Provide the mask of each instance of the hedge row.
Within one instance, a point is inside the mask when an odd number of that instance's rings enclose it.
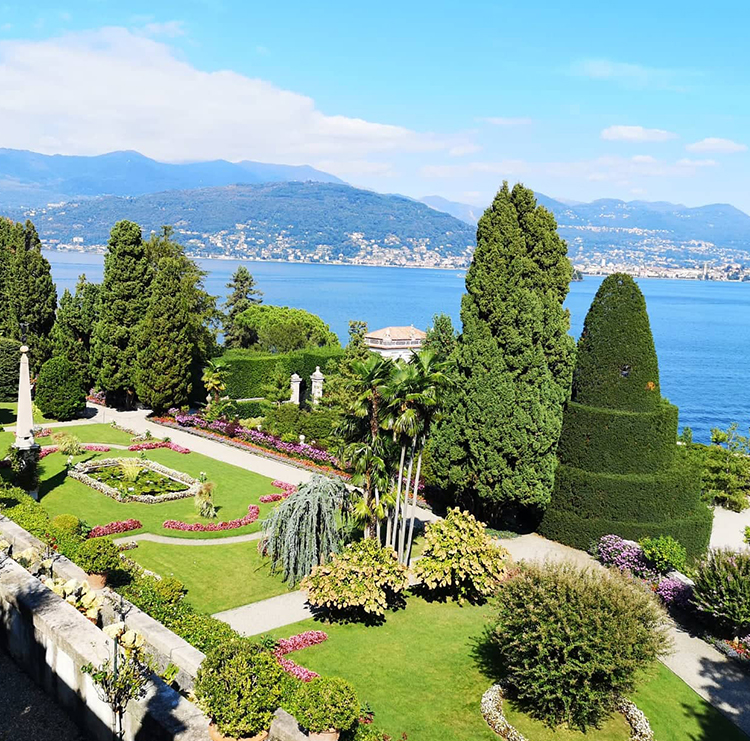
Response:
[[[314,409],[310,411],[303,410],[294,404],[284,404],[273,408],[266,414],[263,429],[278,437],[293,436],[296,440],[299,435],[304,435],[308,443],[316,442],[324,444],[330,441],[333,431],[339,420],[338,414],[328,409]]]
[[[700,478],[698,466],[683,453],[675,466],[657,474],[621,474],[596,473],[561,464],[556,471],[554,495],[556,506],[559,510],[576,512],[583,519],[600,517],[620,521],[663,522],[679,518],[694,510],[700,494]]]
[[[9,402],[17,400],[18,388],[19,369],[20,351],[21,343],[11,339],[0,337],[0,402]]]
[[[281,364],[289,375],[296,373],[302,378],[306,388],[309,388],[309,379],[318,365],[323,371],[329,360],[341,357],[344,351],[339,346],[329,348],[312,348],[285,354],[263,354],[248,350],[228,350],[219,360],[228,369],[226,393],[233,399],[238,399],[259,397],[264,395],[264,387],[268,382],[277,366]]]
[[[601,518],[584,519],[572,512],[559,509],[551,509],[546,512],[540,529],[541,533],[551,539],[582,549],[588,549],[605,534],[616,534],[624,538],[634,540],[665,535],[672,536],[685,547],[689,557],[694,558],[700,557],[708,547],[712,526],[713,512],[702,502],[692,515],[679,519],[674,519],[669,521],[648,523]]]
[[[650,473],[666,469],[673,465],[677,448],[678,408],[664,400],[653,412],[633,412],[593,407],[570,402],[565,411],[558,452],[559,460],[568,465],[593,471],[619,473]]]
[[[268,402],[252,400],[250,401],[241,401],[235,402],[239,419],[244,419],[260,417],[264,416],[268,410]]]

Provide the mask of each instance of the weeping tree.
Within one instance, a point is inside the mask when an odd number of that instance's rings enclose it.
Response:
[[[285,581],[293,585],[311,573],[314,567],[325,562],[330,554],[339,552],[343,544],[343,527],[349,514],[349,495],[343,481],[315,474],[307,483],[300,485],[296,493],[280,503],[266,520],[261,523],[264,535],[259,546],[261,554],[271,557],[271,571],[281,570]]]

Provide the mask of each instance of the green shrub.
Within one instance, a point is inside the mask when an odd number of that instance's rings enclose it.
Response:
[[[746,526],[744,532],[744,542],[750,545],[750,526]]]
[[[683,545],[670,536],[662,536],[654,538],[641,539],[640,544],[647,559],[658,572],[663,574],[673,571],[685,572],[687,568],[687,552]]]
[[[745,551],[741,552],[725,549],[711,550],[707,557],[699,564],[695,578],[693,598],[694,603],[703,614],[710,618],[717,628],[729,636],[745,635],[750,632],[750,553]]]
[[[221,734],[234,737],[250,737],[268,729],[275,711],[287,698],[291,680],[271,652],[245,639],[235,639],[221,645],[209,652],[198,670],[195,682],[195,693],[200,706],[216,725]]]
[[[238,416],[240,419],[253,418],[262,418],[267,413],[269,406],[265,400],[254,400],[250,401],[235,401]]]
[[[116,545],[106,538],[94,538],[86,540],[79,548],[76,559],[77,565],[89,574],[106,574],[117,569],[121,566],[119,551]]]
[[[509,554],[504,548],[495,544],[485,531],[485,526],[468,513],[457,508],[449,510],[446,518],[427,525],[424,550],[421,558],[415,563],[414,572],[416,578],[422,581],[426,589],[454,597],[459,603],[483,601],[494,593],[500,581],[505,577]]]
[[[294,701],[295,717],[302,727],[314,733],[320,733],[331,730],[346,731],[352,728],[359,719],[360,705],[354,688],[345,680],[334,677],[318,677],[302,684],[298,689]]]
[[[80,535],[82,531],[82,524],[80,520],[77,516],[70,514],[62,514],[55,516],[52,520],[52,526],[59,532]]]
[[[509,692],[523,710],[553,725],[564,723],[583,729],[595,726],[613,710],[617,698],[634,690],[644,670],[669,649],[668,624],[665,612],[646,588],[617,572],[578,568],[568,562],[524,565],[515,577],[503,581],[498,589],[497,620],[493,633],[499,671],[503,676]]]
[[[311,574],[301,582],[301,588],[306,592],[311,605],[328,610],[333,618],[366,619],[376,615],[382,617],[387,609],[395,604],[399,596],[408,586],[407,568],[398,562],[397,554],[392,548],[382,547],[374,538],[350,543],[342,553],[332,556],[330,562],[316,567]]]
[[[21,343],[16,340],[0,337],[0,402],[9,402],[17,400],[20,356],[20,351]]]
[[[35,396],[35,402],[45,416],[62,421],[74,419],[86,407],[86,395],[83,380],[79,368],[65,357],[55,357],[44,363],[40,370],[37,382]]]
[[[0,488],[0,514],[4,515],[36,537],[43,538],[50,528],[50,518],[43,506],[18,487],[10,487],[4,489]]]
[[[82,454],[83,448],[79,439],[75,435],[59,432],[52,435],[52,440],[62,454],[68,456],[77,456]]]
[[[703,477],[703,495],[704,501],[738,512],[748,507],[750,491],[750,457],[738,454],[719,445],[709,445],[693,444],[688,448],[702,469]]]

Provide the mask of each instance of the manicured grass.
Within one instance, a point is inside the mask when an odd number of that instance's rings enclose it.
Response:
[[[271,575],[267,561],[257,551],[257,541],[222,545],[193,546],[160,544],[142,541],[136,550],[128,551],[127,555],[146,568],[157,573],[162,577],[173,576],[183,582],[188,590],[187,599],[199,610],[212,613],[269,598],[289,591],[279,574]]]
[[[0,402],[0,427],[14,425],[17,417],[17,402]],[[55,421],[47,418],[40,414],[36,414],[34,422],[41,424]]]
[[[533,719],[515,707],[514,703],[507,701],[503,703],[506,717],[510,723],[528,739],[535,741],[589,741],[593,739],[597,741],[629,741],[631,734],[630,726],[621,714],[615,714],[601,724],[599,728],[590,730],[586,733],[565,727],[551,728],[542,721]]]
[[[304,630],[321,629],[329,633],[329,639],[322,644],[289,654],[289,658],[319,673],[340,676],[352,682],[363,701],[370,704],[375,713],[375,722],[396,738],[405,731],[410,741],[496,741],[499,737],[485,724],[479,709],[481,696],[494,680],[482,671],[478,648],[492,612],[491,608],[433,603],[411,596],[405,610],[389,614],[383,626],[365,627],[360,624],[326,625],[311,619],[273,632],[275,638],[288,637]],[[632,698],[647,715],[659,741],[748,741],[747,737],[663,666],[658,665],[651,676]],[[583,737],[594,741],[617,739],[593,730]],[[565,739],[558,732],[540,739]],[[530,741],[541,737],[529,735]]]
[[[53,434],[62,433],[76,436],[81,442],[88,443],[114,444],[127,446],[131,444],[132,435],[114,427],[108,424],[78,424],[51,428],[52,435],[38,438],[36,442],[42,446],[54,445]],[[0,453],[3,453],[5,448],[13,442],[14,433],[9,431],[0,432]]]

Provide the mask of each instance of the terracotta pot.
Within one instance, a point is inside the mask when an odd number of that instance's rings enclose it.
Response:
[[[312,741],[338,741],[340,735],[340,731],[335,730],[326,731],[317,733],[310,733],[308,738]]]
[[[268,737],[268,731],[264,731],[252,737],[245,737],[239,738],[229,737],[222,734],[214,723],[209,724],[209,735],[212,741],[265,741]]]
[[[107,574],[87,574],[87,581],[91,590],[98,590],[102,589],[106,586],[107,582]]]

